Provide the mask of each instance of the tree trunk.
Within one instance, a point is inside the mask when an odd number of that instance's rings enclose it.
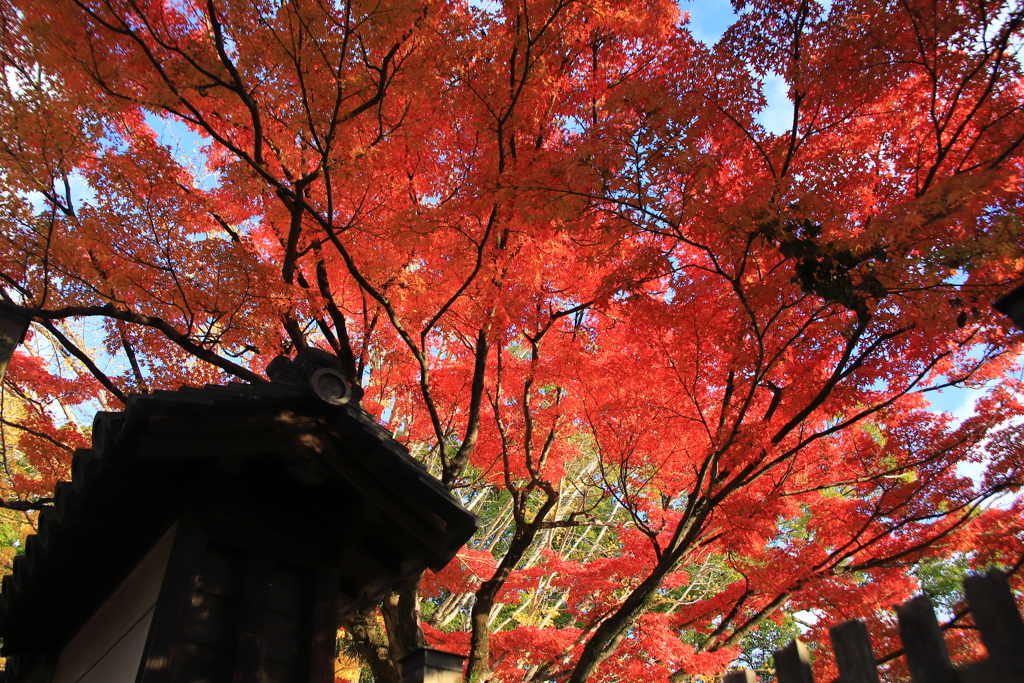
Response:
[[[539,525],[536,520],[531,524],[523,524],[517,528],[508,549],[491,578],[483,583],[476,593],[470,621],[471,631],[470,651],[466,674],[467,683],[480,683],[490,678],[490,663],[489,640],[490,630],[489,617],[498,593],[510,574],[520,562],[535,538]],[[546,509],[542,508],[541,513],[546,514]]]
[[[375,683],[401,683],[401,673],[390,658],[389,647],[387,638],[376,618],[375,610],[365,613],[359,613],[350,618],[346,627],[352,638],[356,652],[364,664],[369,667]]]
[[[381,607],[388,642],[389,656],[393,665],[400,671],[401,667],[400,663],[403,658],[425,644],[420,617],[420,606],[418,594],[420,582],[418,578],[415,583],[402,589],[389,592],[385,597]]]
[[[523,523],[523,512],[516,513],[516,529],[508,549],[491,578],[483,583],[477,593],[470,620],[471,634],[469,659],[466,672],[466,682],[471,683],[482,683],[490,678],[490,664],[489,641],[490,629],[489,618],[497,595],[511,573],[518,565],[534,541],[544,521],[559,499],[557,492],[549,491],[548,496],[531,523]]]
[[[650,600],[664,581],[665,577],[677,566],[680,555],[664,556],[654,569],[635,590],[630,593],[617,611],[597,628],[584,647],[579,660],[570,677],[568,683],[585,683],[601,663],[611,655],[632,626],[649,608]]]

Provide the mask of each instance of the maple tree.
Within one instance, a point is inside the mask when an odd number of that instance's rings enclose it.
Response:
[[[974,562],[1014,562],[1024,549],[1020,498],[1022,451],[1017,353],[1021,339],[988,305],[1024,271],[1018,191],[1024,127],[1018,46],[1024,14],[1013,2],[763,0],[738,5],[738,20],[713,48],[696,42],[673,2],[530,0],[482,5],[458,2],[1,0],[0,24],[4,77],[0,83],[0,231],[4,309],[32,316],[33,332],[12,361],[4,382],[4,499],[42,504],[89,430],[81,412],[120,405],[131,392],[231,380],[261,382],[269,359],[313,344],[334,351],[365,390],[364,406],[400,437],[485,524],[456,562],[346,626],[345,644],[381,682],[397,680],[396,661],[422,642],[469,654],[467,680],[685,680],[726,670],[750,635],[802,609],[820,616],[809,635],[842,618],[867,617],[880,648],[893,644],[887,608],[914,593],[914,563],[951,553],[973,553]],[[769,74],[784,77],[793,109],[790,130],[776,135],[757,123]],[[928,396],[953,385],[987,388],[973,415],[961,421],[929,409]],[[202,141],[184,154],[156,131],[170,123]],[[972,479],[957,470],[964,461],[983,471]]]

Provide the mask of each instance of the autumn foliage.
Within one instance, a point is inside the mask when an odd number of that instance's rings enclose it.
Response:
[[[989,306],[1024,272],[1019,191],[1024,138],[1020,6],[1000,0],[737,0],[738,20],[712,48],[693,39],[677,6],[668,0],[524,0],[488,3],[408,0],[0,0],[0,259],[4,309],[32,316],[32,330],[3,381],[4,500],[44,499],[87,437],[91,410],[120,406],[127,394],[208,382],[259,381],[272,357],[311,345],[334,351],[366,391],[364,406],[403,440],[485,523],[480,534],[449,567],[348,625],[341,644],[382,682],[396,680],[395,661],[422,641],[469,655],[468,681],[682,680],[721,673],[765,634],[803,612],[816,615],[812,641],[828,625],[850,617],[868,618],[880,652],[893,646],[891,608],[918,590],[915,568],[935,557],[1012,564],[1022,553],[1020,335]],[[766,77],[787,83],[793,122],[781,133],[761,125]],[[954,384],[986,390],[965,420],[935,411],[928,401]],[[32,524],[32,515],[9,513],[10,524]]]

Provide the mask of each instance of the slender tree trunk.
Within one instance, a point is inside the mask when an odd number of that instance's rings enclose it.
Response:
[[[508,549],[491,578],[483,583],[477,593],[470,620],[471,632],[470,650],[466,676],[467,683],[476,683],[488,680],[490,676],[490,654],[489,649],[490,615],[495,603],[497,595],[510,574],[520,563],[543,527],[542,523],[554,508],[559,498],[557,492],[551,491],[531,523],[522,522],[523,512],[516,513],[516,529]]]
[[[673,553],[662,557],[651,573],[629,595],[617,611],[600,625],[585,645],[580,657],[567,683],[585,683],[601,663],[611,655],[633,625],[650,607],[651,599],[663,583],[665,577],[675,569],[681,555]]]
[[[476,593],[470,619],[471,635],[469,659],[466,675],[467,683],[477,683],[487,680],[490,675],[490,653],[489,649],[490,615],[498,593],[510,574],[519,563],[536,535],[536,524],[524,524],[517,529],[508,549],[491,578],[483,583]]]

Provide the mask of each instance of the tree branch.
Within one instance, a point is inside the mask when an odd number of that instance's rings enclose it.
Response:
[[[52,507],[53,502],[53,498],[41,498],[34,501],[11,501],[0,498],[0,508],[4,508],[17,511],[29,511],[46,509]]]
[[[161,332],[170,340],[190,354],[215,366],[229,373],[253,383],[267,383],[265,378],[218,355],[210,350],[198,345],[161,318],[136,313],[119,309],[111,304],[100,306],[71,306],[53,310],[45,310],[14,305],[7,302],[0,302],[0,307],[38,320],[42,322],[74,317],[107,317],[153,328]]]
[[[125,405],[127,402],[127,397],[96,365],[81,349],[68,338],[48,319],[44,319],[39,322],[61,345],[67,351],[82,362],[96,379],[113,395]]]

